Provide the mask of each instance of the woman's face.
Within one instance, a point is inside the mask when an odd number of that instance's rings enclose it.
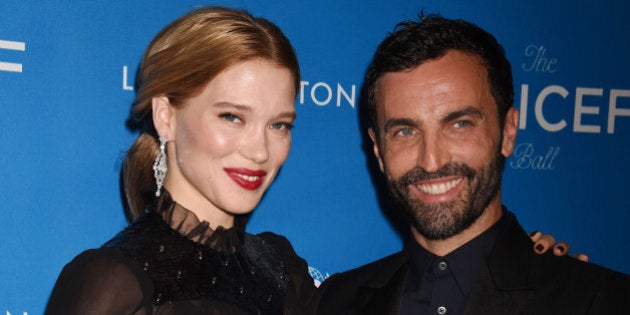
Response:
[[[193,97],[178,108],[160,106],[160,102],[169,103],[166,98],[154,98],[154,111],[157,103],[157,116],[169,122],[168,135],[158,132],[168,140],[168,170],[165,185],[175,201],[194,212],[202,220],[209,222],[213,228],[219,225],[229,228],[233,223],[233,215],[247,213],[253,210],[272,181],[288,155],[291,142],[291,129],[295,116],[294,100],[296,95],[291,72],[266,60],[258,59],[239,63],[226,69],[207,84],[199,95]],[[160,112],[161,107],[170,110]]]

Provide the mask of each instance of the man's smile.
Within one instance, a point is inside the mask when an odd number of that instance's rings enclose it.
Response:
[[[443,194],[449,191],[459,184],[464,178],[458,178],[456,179],[445,182],[439,183],[420,183],[415,185],[418,189],[424,193],[431,195],[436,195]]]

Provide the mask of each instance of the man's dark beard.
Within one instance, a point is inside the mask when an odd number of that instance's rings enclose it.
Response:
[[[476,170],[463,163],[449,163],[433,173],[429,173],[420,167],[414,168],[397,180],[387,179],[390,192],[397,203],[411,219],[414,228],[427,239],[434,240],[446,239],[459,233],[471,226],[481,215],[496,195],[500,187],[504,161],[505,159],[498,151],[494,159],[487,165]],[[441,178],[448,176],[464,176],[468,181],[468,188],[462,191],[456,199],[442,203],[426,203],[412,196],[409,191],[408,186],[422,180]]]

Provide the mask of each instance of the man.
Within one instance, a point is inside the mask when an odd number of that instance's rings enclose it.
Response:
[[[367,107],[370,122],[369,133],[381,171],[385,174],[391,194],[409,218],[412,238],[403,251],[365,266],[329,278],[322,286],[316,309],[318,314],[617,314],[630,309],[630,280],[627,276],[568,257],[559,257],[552,254],[537,255],[531,250],[532,244],[512,213],[501,205],[501,178],[505,159],[512,154],[517,133],[518,113],[514,107],[511,69],[501,46],[492,35],[468,22],[428,15],[417,22],[405,22],[379,46],[366,75]]]

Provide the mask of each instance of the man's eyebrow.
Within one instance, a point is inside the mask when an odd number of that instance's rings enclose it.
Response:
[[[449,122],[465,116],[474,116],[478,118],[483,118],[484,116],[481,111],[480,112],[477,108],[470,106],[469,107],[449,113],[443,118],[442,117],[442,122]]]
[[[393,118],[387,120],[384,126],[384,130],[385,132],[392,128],[399,126],[407,126],[416,127],[419,125],[416,121],[409,118]]]
[[[484,116],[482,112],[478,109],[471,106],[466,107],[466,108],[449,113],[440,120],[445,123],[452,121],[465,116],[474,116],[478,118],[483,118]],[[384,130],[385,132],[392,128],[399,126],[404,126],[417,127],[421,124],[415,120],[408,118],[391,118],[386,121],[384,125]]]

